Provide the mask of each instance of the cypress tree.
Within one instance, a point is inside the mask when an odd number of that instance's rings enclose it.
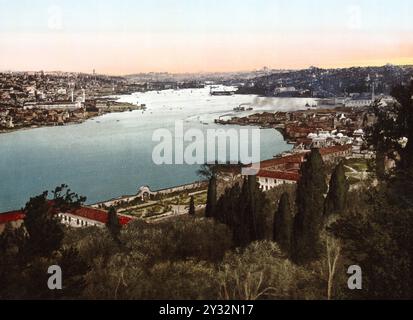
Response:
[[[313,149],[307,157],[300,170],[301,176],[300,181],[298,182],[296,199],[297,205],[297,214],[294,219],[293,232],[293,253],[292,257],[295,262],[300,263],[305,263],[317,258],[320,252],[320,232],[323,224],[324,202],[324,198],[327,188],[325,170],[324,164],[320,153],[318,149]]]
[[[119,236],[120,236],[121,227],[118,216],[117,215],[116,209],[113,207],[111,207],[108,212],[108,216],[107,227],[113,238],[116,242],[120,242]]]
[[[240,211],[240,203],[241,189],[239,183],[236,183],[236,185],[232,187],[229,193],[229,206],[227,214],[224,223],[233,228],[236,228],[236,225],[237,217]]]
[[[205,216],[208,218],[214,217],[216,213],[217,197],[217,180],[215,175],[212,175],[209,181],[207,196],[207,200],[205,212]]]
[[[243,247],[254,241],[264,239],[265,235],[266,217],[265,212],[267,201],[264,194],[259,187],[256,176],[247,176],[244,180],[241,188],[239,184],[235,184],[232,188],[227,189],[217,202],[213,218],[219,222],[228,225],[233,232],[233,236],[234,244],[238,246]]]
[[[244,181],[238,203],[238,211],[236,215],[235,243],[240,246],[245,246],[254,241],[265,239],[265,208],[267,201],[264,193],[260,190],[259,185],[255,176],[249,176],[244,179]]]
[[[189,215],[194,216],[196,212],[194,211],[196,211],[195,208],[194,198],[192,195],[190,198],[189,211]]]
[[[60,248],[64,237],[64,227],[59,221],[55,214],[57,210],[47,199],[48,192],[44,192],[43,194],[32,198],[30,200],[26,205],[24,212],[26,216],[24,221],[24,225],[26,229],[28,238],[26,249],[26,257],[33,256],[47,257]]]
[[[231,214],[230,209],[230,190],[226,189],[224,194],[218,199],[215,209],[215,213],[214,218],[218,222],[226,224],[230,226],[229,218]]]
[[[273,239],[287,255],[290,255],[291,248],[292,234],[293,218],[292,211],[289,194],[286,192],[282,194],[279,202],[278,209],[275,214],[274,218],[273,233]]]
[[[251,241],[262,240],[265,238],[265,222],[266,216],[265,211],[267,203],[267,200],[263,191],[261,190],[256,176],[248,176],[249,194],[250,203],[251,210],[250,214],[251,236]]]
[[[250,242],[250,235],[248,217],[249,208],[248,207],[249,197],[247,179],[245,177],[240,190],[238,201],[238,212],[234,216],[233,226],[234,238],[234,245],[242,247],[248,245]]]
[[[335,168],[331,177],[330,181],[328,194],[325,203],[325,218],[334,214],[339,214],[343,212],[346,208],[349,185],[345,175],[344,164],[342,160]]]
[[[214,218],[219,222],[224,224],[228,226],[233,232],[234,243],[240,243],[239,234],[240,234],[239,229],[241,225],[240,218],[240,202],[241,200],[240,187],[238,183],[231,188],[226,190],[224,194],[220,198],[217,203],[216,210],[217,214]]]

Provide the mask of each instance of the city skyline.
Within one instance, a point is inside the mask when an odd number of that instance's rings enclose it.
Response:
[[[159,1],[155,4],[149,1],[134,2],[126,0],[120,2],[91,0],[79,2],[40,0],[35,9],[26,1],[12,2],[0,0],[0,44],[0,70],[27,71],[43,70],[47,71],[90,72],[95,68],[100,74],[123,75],[144,72],[194,73],[203,72],[234,72],[260,69],[264,66],[275,69],[302,69],[313,65],[325,68],[338,68],[354,66],[378,66],[390,63],[398,65],[413,64],[413,23],[408,15],[413,6],[409,0],[387,1],[358,0],[347,4],[318,0],[316,5],[301,0],[285,1],[244,1],[240,3],[233,1]]]

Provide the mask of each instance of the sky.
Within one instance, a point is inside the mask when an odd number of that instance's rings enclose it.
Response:
[[[0,0],[0,70],[48,71],[52,70],[86,72],[120,75],[144,72],[219,72],[257,70],[265,66],[276,69],[299,69],[311,66],[326,67],[340,67],[394,64],[413,64],[413,0],[238,0],[36,0]]]

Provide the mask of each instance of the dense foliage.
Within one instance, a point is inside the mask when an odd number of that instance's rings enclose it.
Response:
[[[297,189],[296,197],[297,209],[297,213],[294,220],[293,231],[293,245],[292,256],[293,260],[299,263],[304,263],[318,258],[321,250],[320,245],[320,234],[322,226],[325,195],[327,192],[327,188],[324,164],[321,155],[317,149],[313,149],[307,157],[301,168],[301,177]]]
[[[115,210],[111,210],[107,228],[70,229],[65,227],[56,220],[55,213],[77,207],[85,201],[62,185],[54,191],[52,200],[46,192],[31,199],[24,209],[26,220],[20,228],[14,229],[8,226],[0,236],[0,299],[71,299],[75,298],[98,299],[393,299],[412,299],[413,169],[413,86],[395,88],[394,95],[399,102],[385,110],[377,105],[373,109],[377,122],[367,131],[369,144],[378,152],[376,176],[350,190],[342,162],[328,173],[318,150],[311,151],[301,169],[301,177],[297,187],[282,186],[266,193],[261,190],[255,176],[251,176],[229,188],[217,200],[217,177],[215,169],[207,168],[209,183],[206,217],[200,217],[194,214],[150,224],[143,221],[134,221],[125,228],[120,228]],[[59,265],[64,271],[63,290],[52,291],[47,288],[47,268],[52,265]],[[350,290],[347,285],[347,268],[356,264],[362,269],[362,289]],[[379,163],[388,156],[396,159],[396,167],[389,171]],[[194,201],[191,197],[190,212],[194,211]]]

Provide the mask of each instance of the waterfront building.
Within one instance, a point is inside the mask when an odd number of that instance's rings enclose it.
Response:
[[[297,183],[300,177],[299,173],[301,165],[306,159],[306,155],[311,151],[306,150],[299,153],[260,162],[259,165],[260,170],[257,174],[257,180],[263,191],[267,191],[284,184],[293,184]],[[346,145],[337,145],[323,148],[319,148],[320,153],[324,162],[327,164],[333,164],[337,163],[342,159],[352,156],[352,147],[351,143]]]
[[[299,176],[298,172],[288,172],[276,171],[264,170],[260,170],[257,175],[257,179],[260,186],[263,191],[268,191],[272,189],[281,185],[290,184],[294,184],[298,182],[300,176]]]
[[[0,235],[3,231],[8,223],[12,228],[19,228],[23,222],[24,218],[24,214],[20,211],[12,211],[10,212],[1,213],[0,216]]]
[[[62,212],[56,214],[61,223],[69,227],[78,228],[82,228],[94,226],[99,227],[104,227],[108,220],[108,215],[107,211],[100,209],[83,206],[81,208],[64,213]],[[20,210],[21,211],[15,211],[0,213],[0,235],[3,231],[8,223],[12,228],[17,228],[21,226],[25,218],[24,212]],[[123,226],[125,226],[133,220],[133,218],[129,216],[123,215],[118,214],[119,223]]]

